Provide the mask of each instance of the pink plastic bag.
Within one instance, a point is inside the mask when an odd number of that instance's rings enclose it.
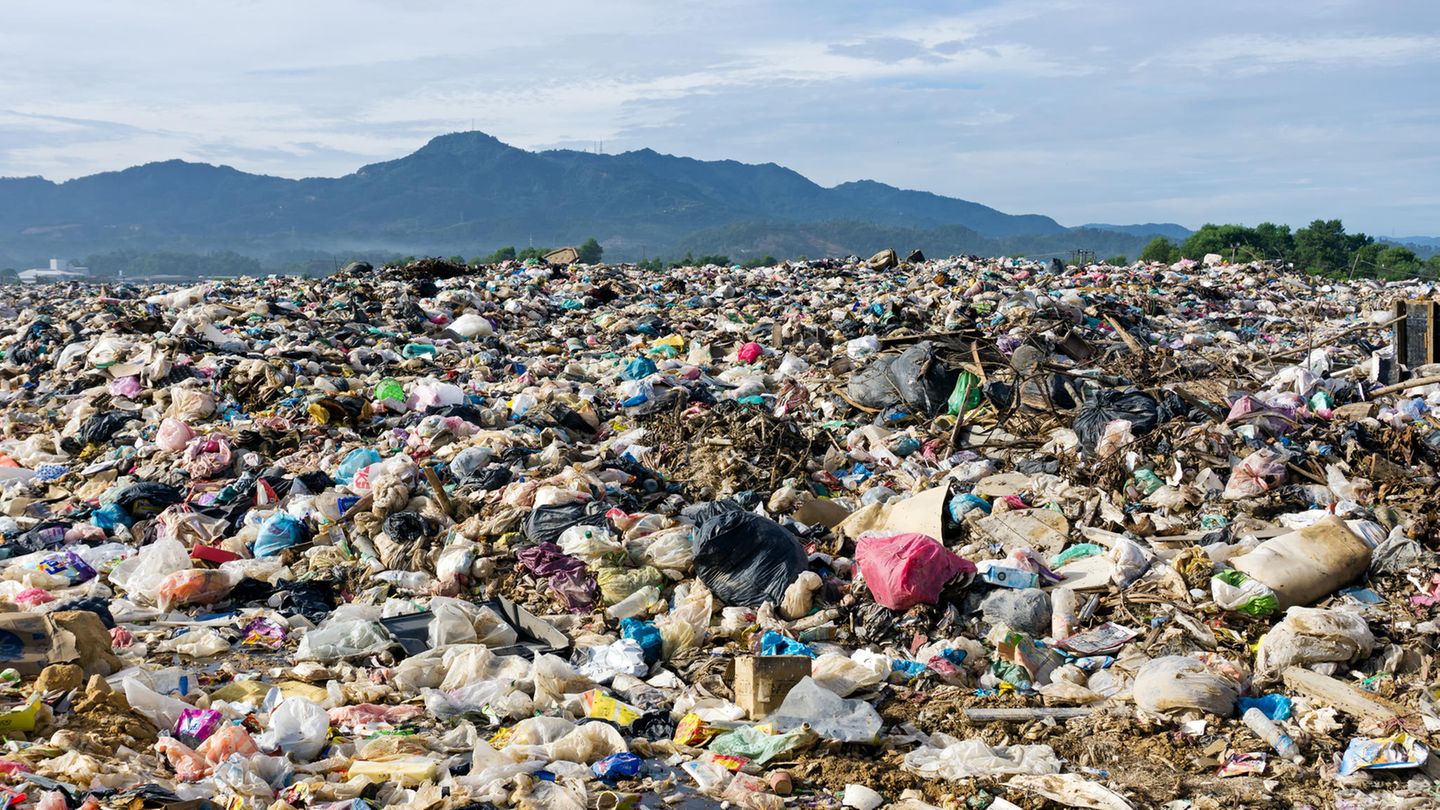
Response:
[[[194,432],[187,424],[180,420],[172,417],[163,419],[158,427],[155,440],[158,447],[167,452],[181,452],[194,436]]]
[[[760,344],[753,342],[747,342],[740,347],[737,351],[737,359],[741,362],[748,363],[752,363],[758,360],[763,352],[763,348]]]
[[[902,534],[889,537],[863,536],[857,542],[856,562],[876,602],[890,609],[903,611],[920,603],[935,604],[944,585],[959,575],[973,576],[977,570],[974,564],[950,551],[934,538],[920,534]]]

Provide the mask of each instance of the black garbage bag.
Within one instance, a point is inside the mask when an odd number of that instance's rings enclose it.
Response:
[[[533,543],[557,543],[560,536],[566,530],[576,525],[598,526],[605,525],[604,511],[591,512],[587,504],[579,502],[539,507],[533,510],[527,520],[524,529],[527,540]]]
[[[337,606],[336,583],[328,580],[316,579],[301,581],[292,581],[281,578],[274,586],[275,597],[270,603],[285,616],[301,615],[318,626]]]
[[[729,498],[721,500],[704,502],[687,506],[681,510],[681,516],[698,526],[703,524],[712,519],[728,512],[744,512],[743,508],[735,501]]]
[[[493,463],[467,477],[463,481],[468,485],[473,485],[480,489],[488,492],[500,489],[509,483],[513,478],[513,472],[507,465]]]
[[[398,543],[409,544],[413,543],[433,532],[433,528],[430,521],[419,513],[411,511],[400,511],[387,516],[382,523],[382,527],[386,535]]]
[[[175,488],[158,482],[139,482],[123,489],[116,497],[115,503],[135,520],[153,518],[166,508],[183,500],[183,494]]]
[[[883,409],[902,404],[913,413],[932,415],[940,413],[947,407],[948,398],[954,387],[958,373],[947,368],[938,358],[935,343],[922,340],[895,357],[881,357],[852,377],[847,386],[850,398],[864,407]]]
[[[81,442],[87,444],[106,442],[123,428],[125,424],[137,417],[133,413],[121,411],[114,411],[106,413],[93,415],[82,423],[76,435]]]
[[[1113,420],[1122,419],[1130,421],[1132,434],[1138,436],[1149,432],[1160,424],[1159,404],[1153,397],[1136,389],[1125,390],[1095,389],[1080,406],[1073,427],[1085,449],[1094,450],[1107,424]]]
[[[697,551],[695,561],[697,575],[722,603],[735,606],[757,606],[766,601],[779,605],[786,589],[807,566],[807,556],[798,539],[782,526],[761,516],[747,512],[726,510],[702,523],[696,533]]]
[[[850,378],[847,387],[848,397],[859,405],[870,408],[882,409],[887,408],[899,402],[899,396],[890,381],[888,374],[890,366],[896,358],[892,356],[882,356],[877,358]]]
[[[936,347],[931,341],[921,341],[900,354],[889,366],[887,374],[902,402],[917,413],[934,414],[942,412],[947,406],[948,398],[954,387],[959,374],[946,368],[936,355]]]

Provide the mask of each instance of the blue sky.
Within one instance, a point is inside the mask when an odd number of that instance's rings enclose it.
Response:
[[[1377,235],[1440,235],[1440,4],[1431,0],[1210,0],[1204,3],[1143,0],[1036,0],[1032,2],[726,2],[722,0],[470,2],[451,0],[6,0],[0,8],[0,175],[36,175],[60,179],[175,157],[291,177],[341,174],[413,151],[435,134],[475,127],[520,147],[642,148],[687,156],[785,164],[826,185],[863,177],[970,199],[1011,212],[1047,213],[1064,223],[1172,221],[1305,222],[1324,215]]]

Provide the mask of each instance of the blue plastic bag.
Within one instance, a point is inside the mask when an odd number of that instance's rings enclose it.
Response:
[[[338,467],[334,477],[337,483],[345,485],[351,484],[358,473],[365,468],[382,460],[378,451],[372,448],[356,448],[346,455]]]
[[[657,365],[647,357],[637,357],[629,362],[622,373],[621,378],[628,381],[633,381],[643,379],[657,372]]]
[[[304,538],[304,528],[300,521],[284,512],[276,512],[266,519],[261,525],[257,538],[254,543],[252,550],[255,557],[266,557],[275,555],[302,542]]]
[[[652,665],[662,658],[663,642],[659,629],[651,622],[630,617],[621,620],[621,632],[622,638],[634,640],[640,645],[647,665]]]
[[[761,655],[803,655],[813,658],[817,657],[816,653],[805,644],[786,637],[774,630],[764,632],[761,638]]]

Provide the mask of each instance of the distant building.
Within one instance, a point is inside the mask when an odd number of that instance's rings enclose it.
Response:
[[[33,268],[21,271],[17,275],[22,283],[44,283],[89,278],[88,268],[74,265],[67,260],[51,258],[49,262],[49,268]]]

